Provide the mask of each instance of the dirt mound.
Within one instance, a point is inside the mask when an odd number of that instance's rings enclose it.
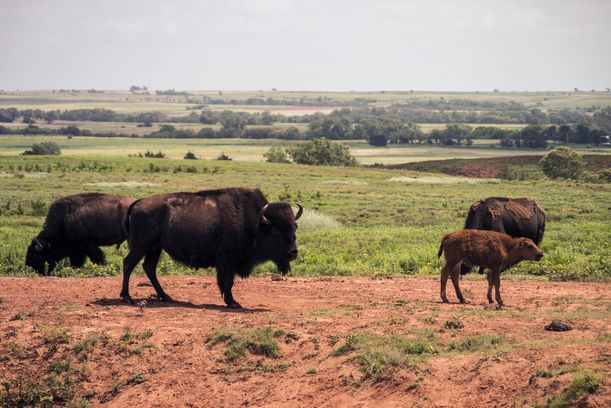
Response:
[[[534,280],[504,279],[505,311],[485,309],[486,282],[478,278],[466,278],[462,283],[469,305],[439,303],[437,278],[324,278],[272,280],[268,277],[237,281],[234,295],[247,309],[236,311],[224,308],[213,277],[160,277],[165,288],[177,302],[166,304],[149,298],[153,291],[142,275],[131,280],[135,306],[119,303],[120,278],[0,278],[0,382],[7,383],[0,398],[57,402],[86,400],[94,406],[130,407],[337,406],[534,406],[563,393],[585,376],[599,386],[584,391],[591,406],[610,406],[610,369],[609,319],[611,315],[610,284],[598,283],[553,283]],[[574,330],[560,334],[543,330],[543,326],[552,320],[570,321]],[[576,391],[575,398],[585,397]]]

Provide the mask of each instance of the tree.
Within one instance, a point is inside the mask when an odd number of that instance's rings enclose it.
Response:
[[[349,166],[355,166],[358,164],[355,158],[351,155],[348,147],[336,142],[333,142],[325,138],[317,138],[310,141],[299,144],[289,148],[288,153],[292,157],[293,161],[299,164],[314,165]]]
[[[583,171],[584,164],[580,155],[575,151],[565,146],[561,146],[547,153],[539,162],[542,165],[543,173],[549,177],[554,179],[556,178],[577,179]]]
[[[22,153],[24,155],[60,155],[61,153],[60,147],[54,142],[40,142],[42,143],[33,144],[32,150],[28,150]]]
[[[287,154],[287,150],[279,147],[272,147],[265,153],[263,155],[267,162],[274,163],[289,163],[290,161]]]
[[[189,160],[197,160],[197,158],[193,152],[189,151],[185,154],[184,159]]]

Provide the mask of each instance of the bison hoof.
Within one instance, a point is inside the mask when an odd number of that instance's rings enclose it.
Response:
[[[445,303],[449,303],[449,300],[446,298],[442,298],[442,302]]]
[[[242,306],[238,303],[239,302],[233,301],[227,305],[228,308],[233,309],[242,309]]]
[[[131,296],[127,295],[122,295],[121,298],[121,302],[125,303],[134,304],[134,301]]]
[[[465,299],[460,299],[460,303],[463,304],[468,304],[469,302]]]
[[[504,305],[502,304],[497,304],[496,306],[496,310],[500,310],[502,309]]]

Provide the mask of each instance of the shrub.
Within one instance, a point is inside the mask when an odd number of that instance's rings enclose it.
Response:
[[[60,155],[61,151],[59,145],[54,142],[43,142],[37,143],[32,145],[32,150],[27,150],[22,153],[24,155]]]
[[[185,154],[184,159],[189,160],[197,160],[197,158],[193,152],[189,151]]]
[[[286,149],[284,149],[277,147],[272,147],[265,153],[263,155],[267,162],[276,163],[289,163],[290,161],[288,157]]]
[[[331,141],[325,138],[317,138],[309,141],[292,147],[287,151],[294,161],[299,164],[314,165],[349,166],[355,166],[358,164],[355,158],[351,156],[349,148],[339,143]]]
[[[554,179],[556,178],[577,179],[582,173],[584,165],[582,158],[578,153],[567,147],[563,146],[552,150],[545,155],[539,162],[542,165],[543,173],[547,176]]]
[[[217,158],[217,160],[223,160],[228,161],[232,160],[232,158],[224,153],[225,152],[221,152],[221,153]]]

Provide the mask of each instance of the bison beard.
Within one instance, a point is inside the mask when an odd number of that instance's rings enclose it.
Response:
[[[235,276],[248,277],[255,265],[272,260],[283,274],[290,271],[290,262],[296,258],[297,252],[295,232],[297,228],[296,221],[304,211],[300,205],[296,216],[288,203],[268,203],[259,189],[228,188],[216,190],[206,190],[195,193],[175,193],[152,196],[138,201],[130,206],[126,220],[130,250],[125,259],[121,297],[123,301],[132,302],[129,292],[129,276],[140,260],[144,257],[143,268],[161,300],[172,301],[163,290],[156,276],[156,268],[162,249],[175,260],[191,267],[216,267],[219,289],[227,306],[233,308],[241,308],[240,304],[233,299],[232,288]]]

